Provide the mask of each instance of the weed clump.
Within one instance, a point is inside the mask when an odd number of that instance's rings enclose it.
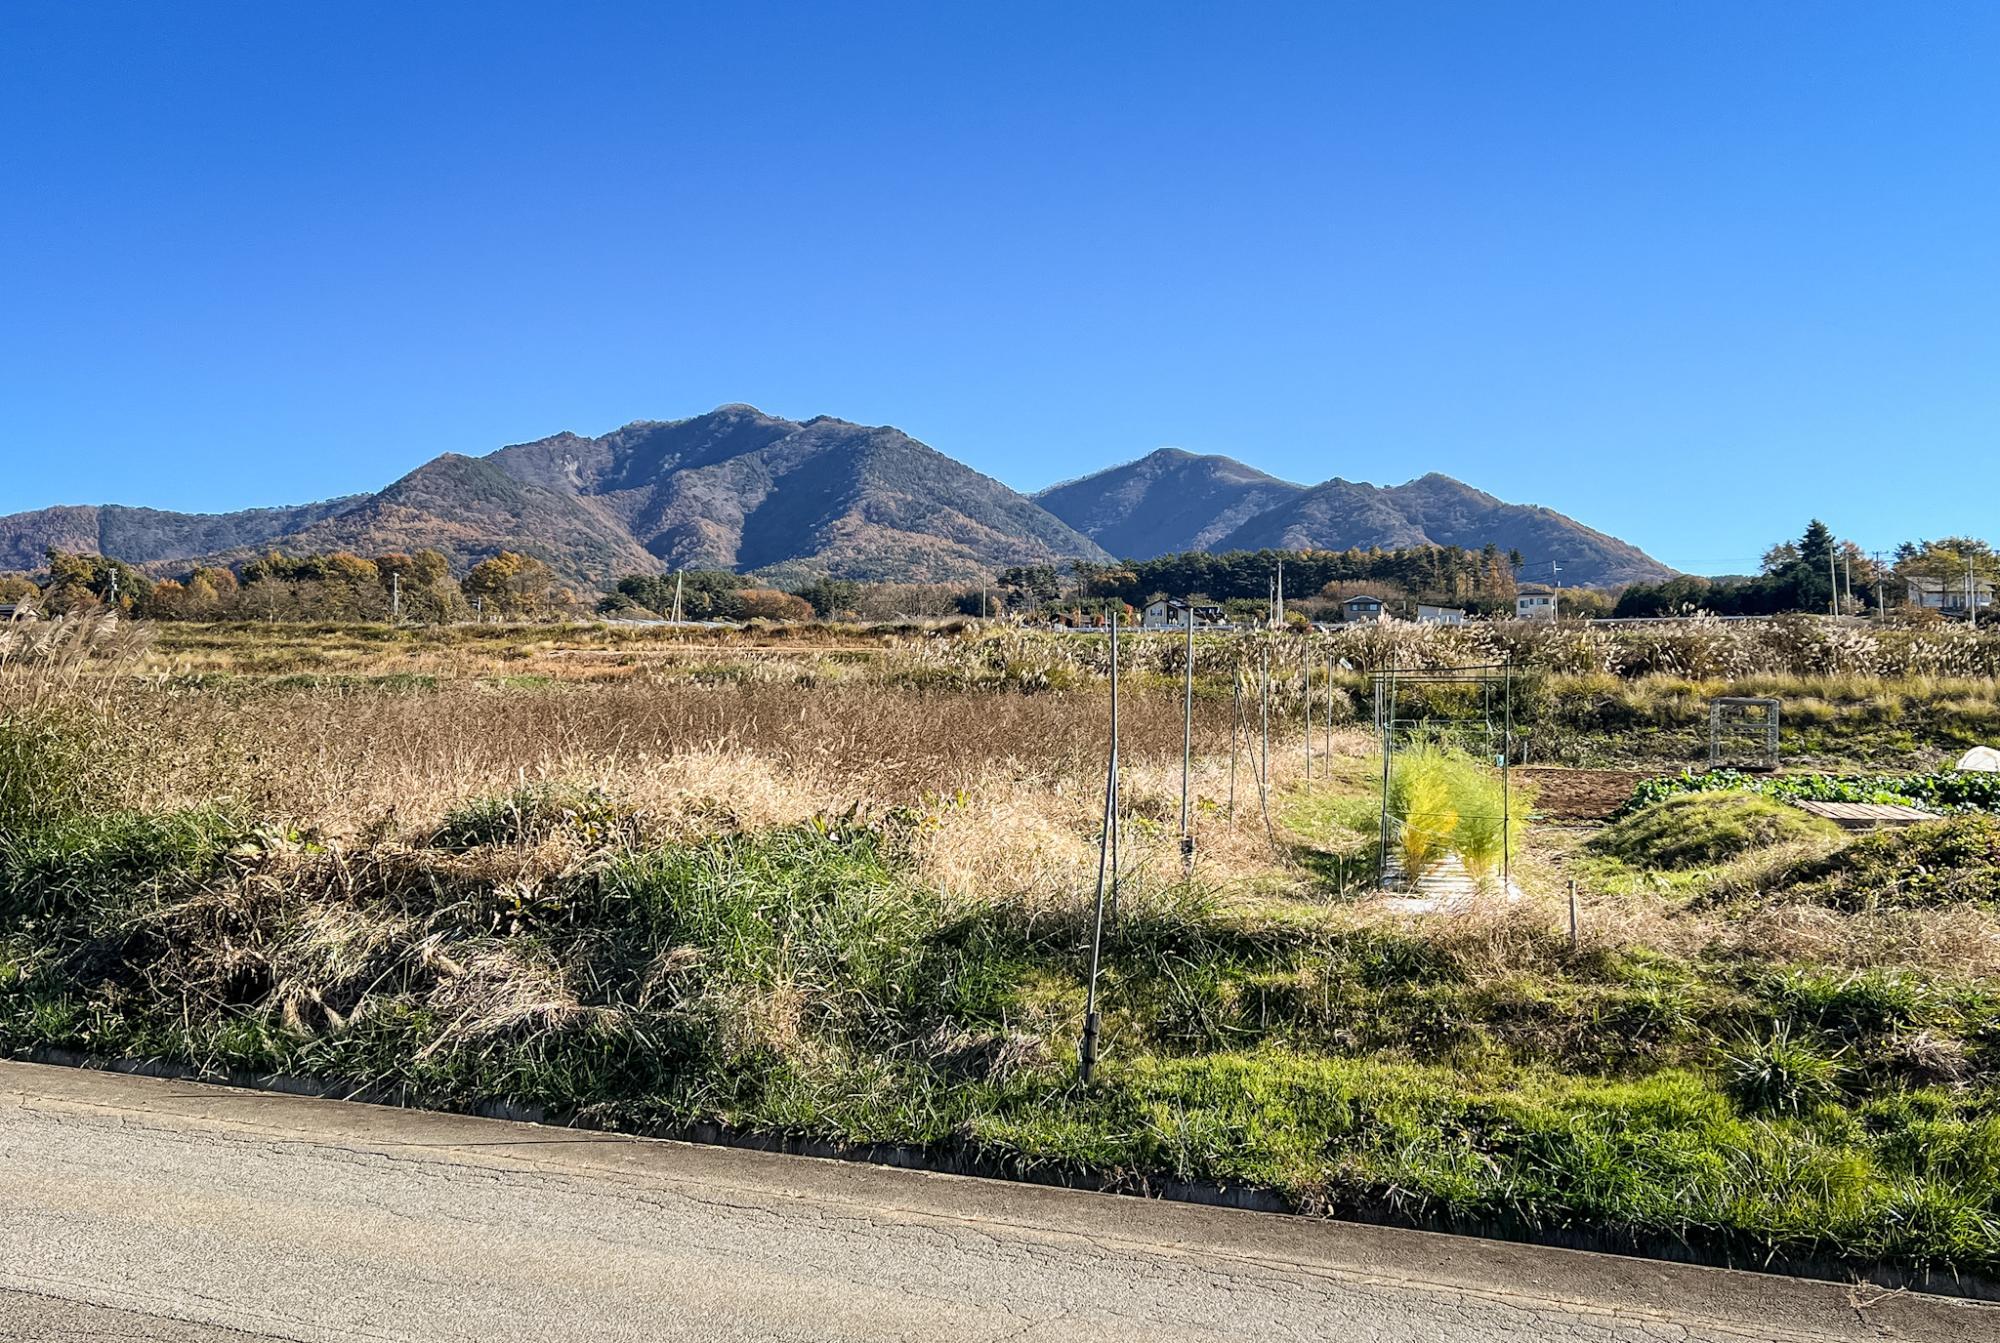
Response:
[[[1842,1068],[1839,1058],[1822,1052],[1810,1039],[1793,1035],[1789,1021],[1778,1021],[1764,1037],[1746,1036],[1724,1050],[1721,1061],[1725,1089],[1741,1105],[1754,1112],[1798,1114],[1839,1098]]]
[[[502,796],[477,799],[449,812],[431,840],[433,847],[459,852],[490,845],[535,845],[554,838],[564,838],[585,849],[597,849],[630,835],[632,816],[601,789],[558,784],[529,784]]]
[[[1837,826],[1792,807],[1748,792],[1699,792],[1668,796],[1618,820],[1590,842],[1593,849],[1633,868],[1652,870],[1677,870],[1723,863],[1758,850],[1801,841],[1839,842],[1841,833]]]

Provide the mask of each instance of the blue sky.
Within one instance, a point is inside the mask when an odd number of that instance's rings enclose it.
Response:
[[[1961,530],[2000,535],[2000,84],[2000,5],[1714,2],[1223,5],[77,5],[27,0],[0,10],[0,513],[61,502],[128,502],[208,511],[377,488],[432,455],[748,402],[780,414],[891,423],[1024,490],[1168,445],[1233,454],[1289,478],[1398,481],[1439,469],[1511,499],[1550,504],[1695,572],[1736,571],[1815,513],[1868,548]]]

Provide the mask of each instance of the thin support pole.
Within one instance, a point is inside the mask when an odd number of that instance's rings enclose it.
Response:
[[[1503,806],[1503,880],[1502,889],[1503,895],[1511,894],[1511,766],[1512,744],[1512,664],[1510,659],[1504,666],[1504,730],[1501,760]]]
[[[1259,760],[1259,781],[1260,791],[1268,786],[1268,770],[1270,750],[1270,735],[1269,726],[1271,693],[1270,670],[1270,650],[1267,642],[1263,650],[1260,695],[1261,746]]]
[[[1118,684],[1117,667],[1117,627],[1114,620],[1111,631],[1112,671],[1112,739],[1108,759],[1104,813],[1100,841],[1100,858],[1096,886],[1089,972],[1086,990],[1086,1013],[1078,1053],[1081,1079],[1086,1085],[1092,1080],[1098,1056],[1098,1043],[1101,1021],[1097,1005],[1097,995],[1106,907],[1108,866],[1115,899],[1116,788],[1118,764],[1117,735]]]
[[[1233,824],[1236,799],[1239,749],[1243,727],[1242,684],[1242,669],[1239,663],[1233,672],[1232,701],[1231,750],[1226,817]]]
[[[1306,780],[1310,781],[1313,776],[1313,753],[1312,710],[1313,690],[1312,661],[1309,652],[1302,661],[1304,724],[1304,755]]]
[[[1331,762],[1333,749],[1335,690],[1334,681],[1334,660],[1330,654],[1327,659],[1326,682],[1325,727],[1324,757],[1328,777],[1331,777]]]
[[[1111,666],[1110,829],[1110,852],[1111,862],[1109,906],[1112,923],[1117,921],[1121,885],[1119,808],[1121,800],[1119,784],[1120,758],[1120,643],[1119,634],[1124,605],[1120,602],[1113,605],[1110,640]]]
[[[1375,708],[1382,761],[1380,823],[1377,870],[1377,886],[1385,884],[1390,842],[1390,793],[1394,700],[1393,671],[1378,674],[1375,685]]]
[[[1573,955],[1581,952],[1580,912],[1576,879],[1570,879],[1568,886],[1568,903],[1570,948]]]
[[[1191,602],[1187,612],[1186,649],[1183,712],[1184,716],[1181,800],[1181,852],[1184,875],[1192,875],[1195,847],[1192,825],[1191,790],[1192,707],[1194,676],[1194,614]]]

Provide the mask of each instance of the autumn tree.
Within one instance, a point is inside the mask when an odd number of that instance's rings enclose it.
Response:
[[[788,621],[811,620],[814,615],[813,607],[806,599],[779,590],[767,588],[748,588],[739,593],[743,618]]]
[[[474,566],[463,583],[464,595],[479,602],[482,611],[515,618],[538,618],[573,605],[573,594],[568,594],[547,564],[535,557],[509,551],[502,552]]]

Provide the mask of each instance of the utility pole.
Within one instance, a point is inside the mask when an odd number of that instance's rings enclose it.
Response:
[[[1833,615],[1838,618],[1841,613],[1840,604],[1840,594],[1838,578],[1835,566],[1835,556],[1830,549],[1828,558],[1829,566],[1829,577]]]
[[[391,619],[392,625],[400,623],[400,572],[392,572],[392,604]]]
[[[115,611],[118,606],[118,572],[114,567],[109,573],[108,603],[111,609]]]
[[[1559,577],[1561,570],[1559,562],[1551,561],[1552,580],[1551,615],[1552,622],[1559,622],[1560,616],[1560,581]]]
[[[1847,612],[1851,617],[1854,613],[1854,604],[1852,588],[1852,557],[1851,552],[1843,552],[1843,585]]]
[[[682,623],[683,617],[683,603],[682,599],[683,583],[683,573],[676,571],[676,583],[672,615],[672,623],[677,624]]]
[[[1973,560],[1968,556],[1966,588],[1970,629],[1976,631],[1978,627],[1978,611],[1976,601],[1976,590]]]
[[[1875,566],[1877,605],[1877,618],[1886,616],[1886,603],[1883,580],[1882,552],[1878,551],[1873,554]]]

